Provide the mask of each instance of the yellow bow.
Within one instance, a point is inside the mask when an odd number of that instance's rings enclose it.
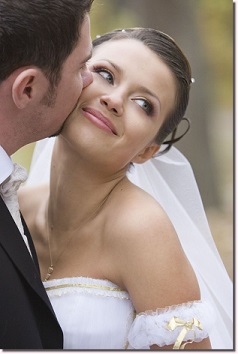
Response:
[[[195,329],[192,327],[194,326],[198,328],[199,330],[203,330],[203,328],[200,322],[195,318],[192,319],[192,321],[186,321],[182,320],[177,317],[174,317],[167,323],[166,328],[171,331],[175,330],[178,327],[183,327],[177,338],[175,343],[173,347],[173,349],[184,349],[185,345],[194,341],[196,337]],[[194,340],[192,341],[188,341],[182,345],[182,343],[186,335],[189,331],[193,331],[194,335]]]

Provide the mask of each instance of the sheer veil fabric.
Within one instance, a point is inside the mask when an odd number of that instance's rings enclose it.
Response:
[[[161,156],[153,158],[143,164],[139,165],[135,164],[128,173],[128,177],[131,181],[150,194],[160,203],[173,223],[183,248],[197,276],[199,282],[201,293],[201,298],[209,302],[214,308],[217,314],[216,323],[210,337],[213,349],[233,349],[233,287],[216,247],[209,227],[196,181],[191,167],[188,161],[174,146],[170,151]],[[33,156],[27,184],[31,186],[49,181],[51,155],[55,138],[48,138],[40,141],[36,144]]]

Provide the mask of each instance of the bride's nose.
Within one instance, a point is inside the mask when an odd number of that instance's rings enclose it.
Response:
[[[111,94],[103,95],[100,99],[101,104],[105,106],[108,110],[115,114],[119,116],[122,115],[123,111],[123,98],[119,95],[115,93]]]

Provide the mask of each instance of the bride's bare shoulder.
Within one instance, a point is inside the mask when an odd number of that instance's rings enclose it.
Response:
[[[162,236],[158,237],[158,233],[160,235],[164,233],[170,234],[172,239],[176,239],[176,234],[172,224],[168,216],[160,204],[150,195],[135,185],[128,185],[125,191],[121,189],[114,200],[114,204],[110,206],[110,223],[113,223],[114,236],[113,238],[116,242],[117,238],[120,242],[125,241],[127,242],[132,239],[141,240],[152,238],[156,235],[156,239],[162,239]]]

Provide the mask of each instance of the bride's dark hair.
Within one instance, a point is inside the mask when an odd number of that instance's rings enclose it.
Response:
[[[170,69],[175,79],[176,85],[176,101],[175,105],[166,118],[157,135],[155,140],[158,145],[165,144],[169,146],[164,150],[168,151],[174,142],[178,141],[189,130],[190,124],[188,118],[183,118],[188,104],[190,87],[192,82],[190,65],[185,55],[172,38],[168,35],[158,30],[150,28],[129,28],[127,29],[118,29],[99,36],[93,41],[93,46],[94,48],[105,42],[112,40],[125,39],[123,38],[135,39],[140,41],[151,50],[160,57],[160,58]],[[185,132],[179,137],[175,137],[177,128],[182,119],[187,120],[188,126]],[[166,141],[165,140],[169,134],[172,134],[171,139]]]

